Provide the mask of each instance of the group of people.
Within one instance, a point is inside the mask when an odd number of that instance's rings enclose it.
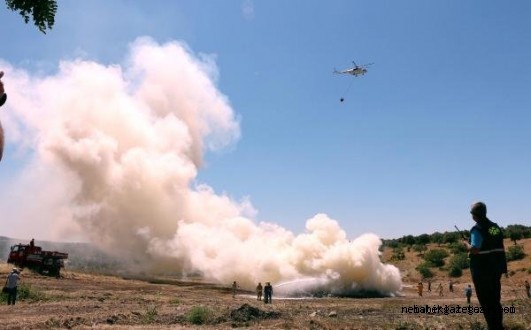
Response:
[[[259,282],[256,288],[257,300],[260,301],[262,300],[262,295],[264,298],[264,303],[272,303],[273,288],[270,282],[266,282],[265,286],[262,286],[261,282]],[[235,298],[237,291],[239,287],[236,281],[234,281],[232,285],[232,297]]]
[[[417,291],[419,296],[423,296],[423,292],[424,286],[422,282],[419,282],[417,285]],[[444,291],[442,283],[439,283],[439,284],[436,290],[438,292],[439,296],[443,296],[444,295]],[[449,283],[449,290],[450,292],[454,292],[453,285],[454,284],[451,280]],[[428,281],[428,286],[427,291],[429,292],[433,291],[431,289],[431,285],[432,285],[431,281]]]
[[[266,284],[262,289],[262,285],[260,281],[256,287],[257,299],[259,301],[260,301],[262,297],[262,292],[263,290],[264,302],[265,303],[272,303],[273,286],[269,283],[271,282],[266,282]]]

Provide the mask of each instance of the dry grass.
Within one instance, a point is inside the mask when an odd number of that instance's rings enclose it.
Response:
[[[125,279],[117,277],[66,271],[60,279],[45,277],[26,270],[22,271],[22,283],[41,295],[41,299],[31,298],[19,301],[16,307],[0,304],[0,327],[15,329],[97,328],[102,329],[177,329],[188,328],[227,329],[242,327],[257,329],[481,329],[484,323],[482,314],[469,314],[433,315],[404,313],[403,308],[428,305],[465,305],[463,289],[470,281],[469,272],[458,279],[454,293],[447,292],[448,277],[444,271],[437,270],[433,283],[445,283],[445,296],[439,297],[434,291],[419,298],[413,286],[420,276],[414,269],[420,260],[415,252],[406,252],[406,260],[396,263],[404,275],[404,297],[362,299],[328,298],[297,300],[283,300],[274,298],[273,304],[266,305],[255,300],[251,293],[242,293],[233,300],[229,288],[197,282],[184,282],[169,278],[162,278],[146,280]],[[509,267],[515,274],[508,279],[503,279],[503,305],[515,307],[515,313],[505,315],[505,324],[511,329],[531,329],[531,300],[524,297],[523,280],[531,276],[527,271],[531,265],[531,238],[525,242],[525,251],[528,255],[525,260],[510,263]],[[12,267],[0,262],[0,277],[8,274]],[[383,260],[388,255],[389,251],[384,251]],[[473,299],[473,306],[477,306],[477,300]]]

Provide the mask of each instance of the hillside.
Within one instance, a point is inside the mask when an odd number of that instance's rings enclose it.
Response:
[[[391,263],[399,268],[403,276],[404,282],[417,282],[423,280],[422,276],[415,268],[423,262],[422,254],[413,250],[413,247],[408,251],[404,248],[405,259],[396,261],[392,259],[393,252],[392,248],[386,247],[382,253],[382,260],[387,263]],[[511,279],[517,282],[522,282],[531,277],[531,239],[518,240],[517,244],[522,246],[526,255],[523,259],[508,262],[508,269]],[[439,268],[435,267],[431,269],[435,275],[430,279],[434,282],[441,281],[447,283],[451,279],[458,282],[471,282],[470,269],[464,269],[462,276],[453,278],[449,276],[447,267],[443,267]],[[446,266],[452,255],[448,244],[427,244],[427,251],[437,249],[442,249],[448,251],[449,256],[445,258]],[[506,250],[515,244],[508,239],[504,239],[504,243]]]

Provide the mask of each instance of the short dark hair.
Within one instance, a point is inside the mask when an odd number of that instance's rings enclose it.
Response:
[[[485,203],[481,202],[477,202],[473,204],[472,204],[471,208],[470,213],[474,215],[485,216],[486,216],[487,212],[487,208]]]

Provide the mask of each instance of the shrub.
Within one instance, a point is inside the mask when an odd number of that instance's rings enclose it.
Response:
[[[523,259],[525,256],[524,250],[523,249],[521,245],[520,245],[509,246],[508,250],[506,254],[507,261],[511,261]]]
[[[413,329],[414,327],[414,325],[409,322],[405,321],[398,321],[400,322],[396,325],[395,330],[402,330]]]
[[[444,259],[448,256],[448,252],[446,250],[440,249],[434,249],[425,253],[423,258],[430,266],[439,267],[443,266],[445,264]]]
[[[460,240],[460,234],[456,232],[445,232],[443,235],[443,243],[454,243]]]
[[[150,324],[154,322],[156,317],[158,314],[157,307],[154,305],[150,305],[152,306],[148,306],[146,311],[144,315],[143,316],[143,320],[144,324]]]
[[[452,277],[458,277],[462,276],[463,273],[461,268],[457,265],[453,264],[455,265],[451,265],[448,274]]]
[[[18,286],[17,291],[17,301],[19,300],[34,301],[41,301],[48,300],[48,297],[40,290],[35,288],[28,284],[22,284]],[[7,301],[7,294],[0,294],[0,302],[4,303],[5,302]]]
[[[457,242],[455,243],[451,243],[449,246],[449,248],[452,254],[456,254],[456,255],[460,253],[467,252],[467,250],[466,246],[462,243],[457,243]]]
[[[470,330],[485,330],[485,326],[484,328],[480,321],[476,321],[472,321],[468,324],[470,325]]]
[[[422,263],[416,267],[416,269],[421,275],[423,279],[433,277],[433,273],[431,271],[429,267],[426,263]]]
[[[176,298],[172,300],[171,299],[170,304],[175,305],[179,305],[181,304],[181,300],[177,298]]]
[[[194,306],[187,314],[186,318],[187,318],[188,322],[193,323],[191,324],[201,325],[207,323],[207,322],[211,317],[212,312],[209,308],[201,306]]]
[[[461,269],[465,269],[469,268],[469,261],[467,253],[461,253],[454,255],[450,260],[450,268],[454,266],[455,266]]]
[[[403,249],[401,248],[394,248],[393,251],[393,253],[391,257],[391,260],[400,261],[398,260],[403,260],[405,259],[405,255]]]
[[[46,297],[44,293],[38,289],[35,288],[28,284],[23,284],[17,287],[17,299],[24,300],[39,301],[46,300]]]
[[[416,244],[413,246],[413,250],[416,252],[421,253],[427,250],[427,249],[426,245],[420,244]]]

